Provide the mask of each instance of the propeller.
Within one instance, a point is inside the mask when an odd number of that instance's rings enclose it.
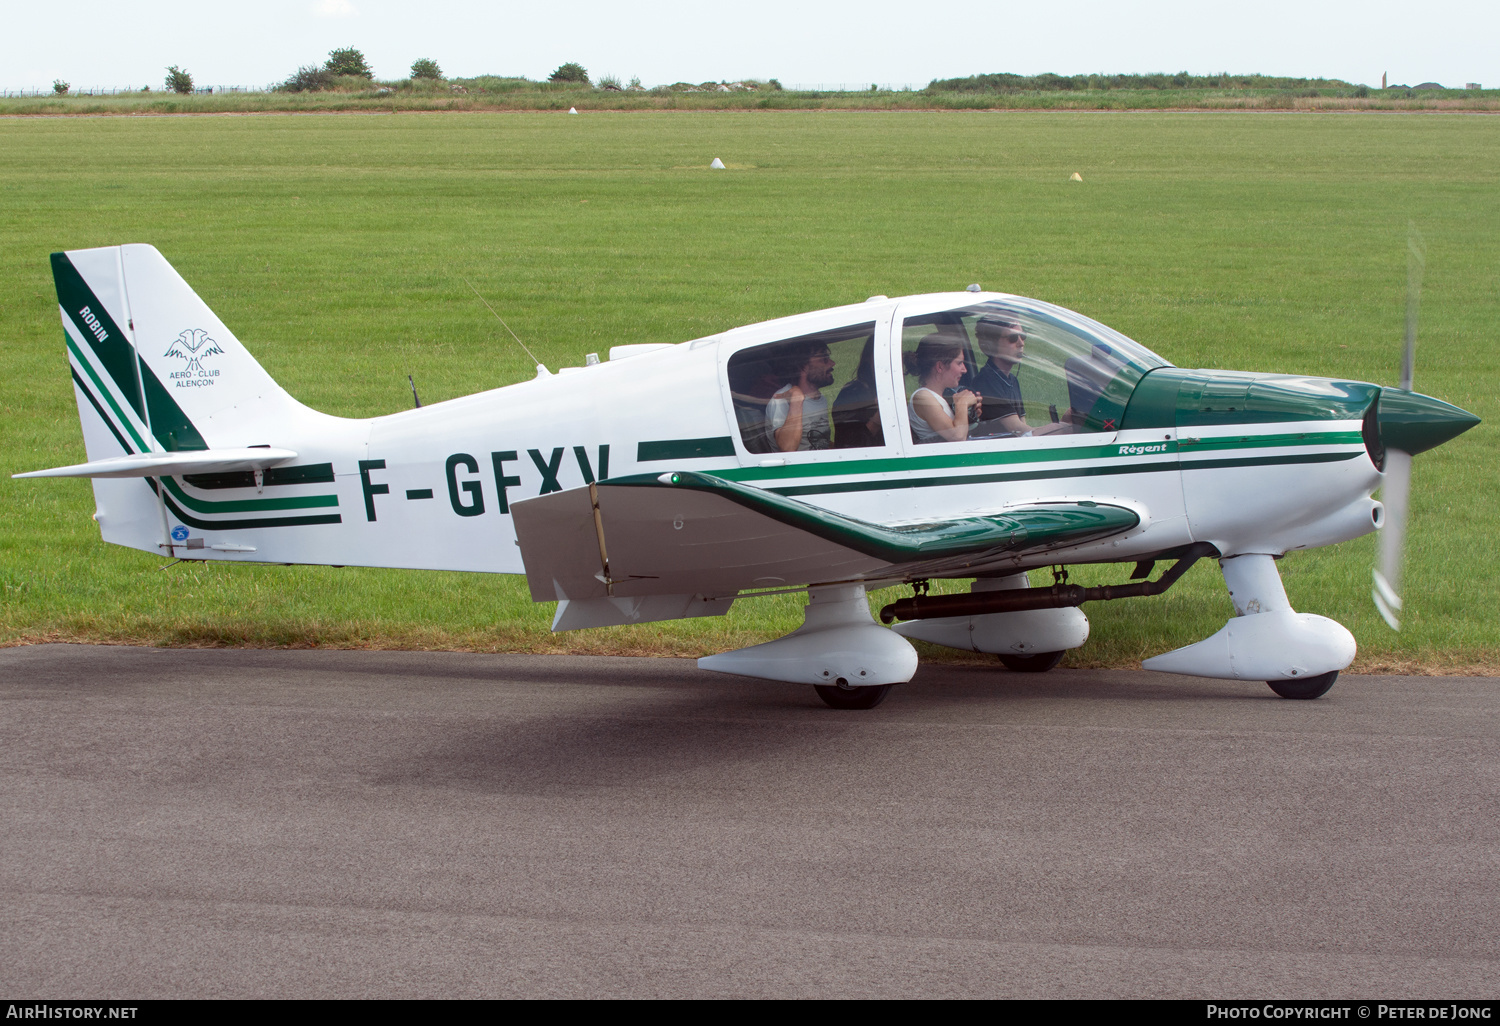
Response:
[[[1401,577],[1409,504],[1412,453],[1399,448],[1387,447],[1385,451],[1384,480],[1382,491],[1385,519],[1382,534],[1379,566],[1373,572],[1372,598],[1381,616],[1392,629],[1399,631],[1402,606]],[[1421,284],[1425,263],[1425,243],[1414,223],[1409,223],[1407,252],[1408,262],[1405,337],[1399,389],[1410,394],[1413,387],[1415,347]]]

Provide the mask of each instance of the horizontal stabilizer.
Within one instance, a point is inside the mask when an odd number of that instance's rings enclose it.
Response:
[[[296,451],[278,448],[253,447],[245,448],[143,453],[103,459],[80,464],[11,475],[15,478],[52,478],[56,477],[117,478],[167,477],[184,475],[263,470],[296,458]]]

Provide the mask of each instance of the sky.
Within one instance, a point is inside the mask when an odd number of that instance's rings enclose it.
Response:
[[[448,76],[495,74],[544,78],[562,62],[576,61],[598,76],[639,77],[645,85],[774,77],[787,86],[924,85],[932,79],[992,72],[1061,73],[1221,72],[1335,78],[1377,86],[1386,72],[1391,83],[1500,86],[1500,2],[1467,0],[1422,9],[1406,0],[1371,0],[1355,5],[1303,0],[1262,0],[1249,4],[1067,0],[1063,3],[937,2],[930,7],[905,0],[759,0],[755,3],[572,0],[566,5],[469,0],[424,5],[408,0],[262,0],[252,5],[149,0],[74,0],[67,4],[10,4],[0,42],[0,89],[49,89],[56,78],[79,88],[161,86],[167,64],[184,67],[199,85],[263,86],[283,80],[301,65],[321,63],[333,47],[361,48],[379,78],[404,78],[416,57],[434,58]]]

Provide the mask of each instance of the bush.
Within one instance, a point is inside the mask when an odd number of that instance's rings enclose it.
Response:
[[[1141,90],[1186,89],[1272,89],[1292,92],[1314,88],[1321,90],[1353,88],[1352,84],[1338,80],[1285,78],[1259,75],[1233,76],[1224,73],[1196,76],[1184,71],[1174,75],[1158,74],[1083,75],[1065,76],[1047,73],[1031,76],[1003,73],[984,74],[952,79],[933,80],[924,91],[930,93],[950,92],[1013,95],[1018,93],[1124,89]]]
[[[165,87],[169,90],[181,94],[190,94],[193,90],[193,80],[191,74],[173,64],[166,69]]]
[[[54,93],[58,95],[64,95],[70,90],[70,84],[60,79],[55,79],[53,85]]]
[[[433,60],[426,58],[420,58],[412,63],[410,75],[411,79],[423,79],[442,80],[443,76],[439,65]]]
[[[490,75],[483,75],[461,80],[472,93],[508,93],[531,90],[535,88],[535,84],[524,78],[501,77]]]
[[[549,77],[549,81],[588,84],[590,83],[590,76],[586,69],[576,62],[568,62],[559,66]]]
[[[283,83],[277,87],[278,91],[295,92],[322,90],[331,87],[333,76],[324,68],[312,65],[301,67]]]
[[[600,78],[597,83],[597,88],[604,90],[617,91],[622,90],[622,86],[618,77],[613,75],[605,75]]]
[[[354,47],[331,50],[323,69],[333,76],[356,76],[373,79],[373,72],[361,51]]]

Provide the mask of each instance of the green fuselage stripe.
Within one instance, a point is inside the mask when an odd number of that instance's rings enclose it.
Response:
[[[1355,430],[1268,435],[1254,435],[1180,439],[1176,450],[1183,455],[1190,455],[1197,452],[1214,450],[1317,445],[1364,445],[1360,431]]]
[[[209,521],[202,520],[187,513],[169,496],[163,496],[166,506],[184,524],[202,529],[223,530],[338,524],[342,522],[339,514],[311,516]]]
[[[323,495],[296,497],[283,497],[248,500],[205,500],[187,494],[173,477],[164,479],[169,491],[184,505],[198,512],[207,514],[330,507],[337,507],[339,503],[337,495]]]
[[[1080,467],[993,474],[979,474],[830,483],[767,488],[777,494],[789,496],[953,486],[965,486],[973,484],[1104,476],[1277,465],[1343,462],[1358,457],[1359,452],[1324,453],[1193,461],[1160,461],[1149,464]]]
[[[1100,445],[951,454],[898,458],[883,458],[775,467],[748,467],[712,472],[722,479],[747,483],[806,476],[827,477],[882,473],[898,473],[922,470],[956,470],[968,468],[1052,462],[1129,458],[1139,458],[1143,447],[1163,446],[1153,456],[1181,454],[1228,449],[1328,445],[1363,444],[1358,430],[1334,430],[1256,435],[1248,435],[1156,441],[1116,442]]]
[[[730,457],[735,455],[732,437],[726,435],[691,439],[672,439],[639,442],[637,448],[637,462],[650,462],[699,458]]]

